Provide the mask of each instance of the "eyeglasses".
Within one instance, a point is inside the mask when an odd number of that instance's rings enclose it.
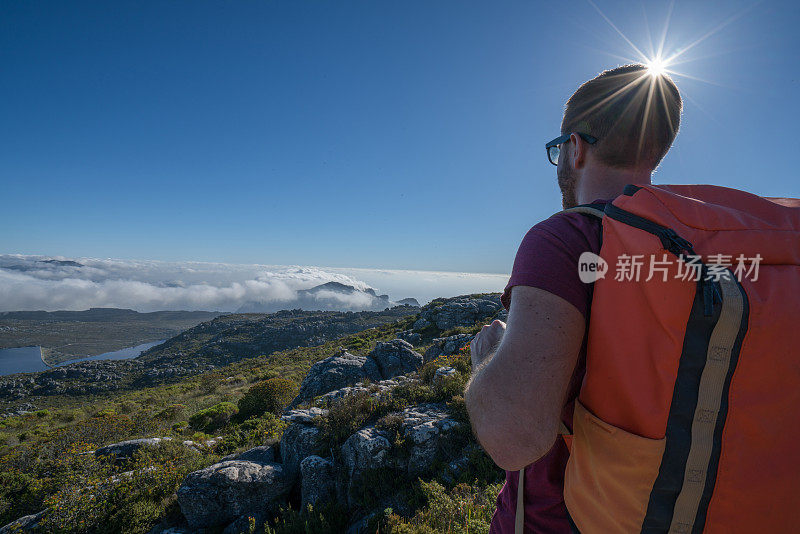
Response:
[[[564,143],[570,140],[571,134],[564,134],[554,139],[546,144],[547,157],[550,163],[557,166],[560,152],[559,145]],[[578,135],[585,141],[590,144],[593,144],[597,142],[597,138],[585,133],[575,132]]]

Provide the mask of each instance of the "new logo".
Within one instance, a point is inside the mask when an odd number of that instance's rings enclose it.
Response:
[[[583,252],[579,258],[578,267],[580,280],[584,283],[592,283],[600,279],[604,278],[609,269],[608,264],[605,260],[596,254],[586,251],[588,252]]]

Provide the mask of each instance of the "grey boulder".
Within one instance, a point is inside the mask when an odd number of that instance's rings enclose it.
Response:
[[[284,430],[280,444],[281,459],[285,473],[288,477],[294,479],[299,472],[300,463],[307,457],[318,452],[321,445],[321,430],[314,426],[299,423],[295,423],[290,425]]]
[[[379,370],[381,379],[388,379],[398,375],[417,370],[423,363],[423,356],[413,350],[413,346],[408,342],[401,339],[395,339],[387,342],[378,342],[369,356],[376,364]]]
[[[223,457],[221,461],[231,461],[235,460],[255,462],[264,464],[274,462],[275,460],[275,450],[273,446],[258,446],[244,452],[233,454]]]
[[[380,380],[381,376],[374,362],[366,356],[356,355],[345,351],[320,361],[311,366],[300,387],[299,395],[293,404],[353,384],[366,378],[373,380]]]
[[[47,511],[48,510],[43,510],[35,514],[24,516],[0,528],[0,534],[7,534],[31,531],[37,529],[40,521]]]
[[[245,514],[262,513],[268,509],[271,502],[284,497],[291,488],[292,480],[286,476],[281,465],[274,463],[259,463],[241,460],[233,460],[222,462],[189,474],[177,492],[179,505],[190,527],[194,529],[208,528],[228,524]]]

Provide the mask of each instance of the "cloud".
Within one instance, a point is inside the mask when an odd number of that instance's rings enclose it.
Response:
[[[508,279],[508,275],[302,266],[275,266],[271,265],[78,258],[0,254],[0,311],[33,310],[80,310],[96,307],[132,308],[138,311],[173,310],[206,310],[233,311],[246,302],[278,302],[294,300],[297,290],[310,288],[323,283],[335,281],[361,289],[374,288],[379,293],[388,293],[392,301],[411,296],[423,303],[435,298],[478,292],[501,291]],[[346,298],[335,294],[349,308],[360,306],[359,295]]]

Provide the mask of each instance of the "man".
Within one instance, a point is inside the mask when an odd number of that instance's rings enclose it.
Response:
[[[593,286],[579,281],[578,260],[583,251],[599,252],[601,237],[600,220],[578,213],[561,213],[539,223],[526,234],[517,253],[510,279],[501,299],[509,311],[508,324],[498,321],[484,327],[471,343],[473,375],[464,393],[475,435],[495,463],[507,471],[506,482],[498,498],[490,532],[501,534],[515,531],[519,471],[523,470],[524,532],[546,533],[571,531],[564,502],[564,472],[569,453],[563,439],[557,438],[562,424],[571,431],[573,406],[585,369],[586,339]],[[581,86],[567,102],[559,137],[548,143],[548,158],[556,167],[564,209],[582,204],[609,201],[621,194],[625,184],[650,184],[652,172],[670,148],[679,126],[682,103],[678,90],[668,77],[651,75],[644,65],[627,65],[606,71]]]

